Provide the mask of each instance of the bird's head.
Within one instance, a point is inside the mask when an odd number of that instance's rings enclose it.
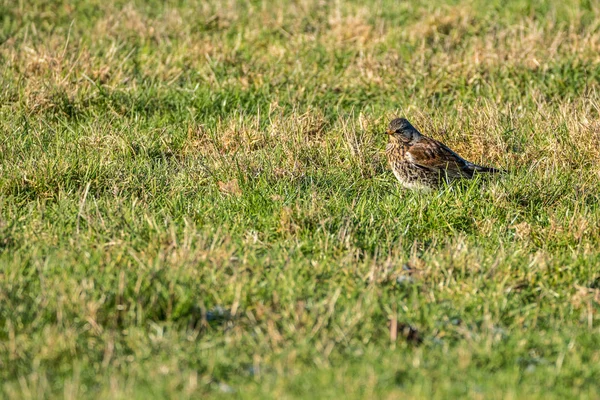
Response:
[[[396,118],[391,121],[386,132],[391,137],[395,139],[399,140],[403,142],[409,142],[421,136],[417,129],[413,127],[411,123],[405,118]]]

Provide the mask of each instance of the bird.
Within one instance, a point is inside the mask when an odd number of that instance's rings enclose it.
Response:
[[[405,118],[395,118],[390,122],[386,132],[389,136],[389,141],[386,148],[386,154],[391,170],[402,186],[408,189],[428,191],[440,188],[459,179],[472,179],[476,173],[495,174],[503,172],[495,168],[481,166],[465,160],[444,144],[422,134]]]

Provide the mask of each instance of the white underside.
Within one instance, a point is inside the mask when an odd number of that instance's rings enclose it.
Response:
[[[431,189],[430,187],[416,182],[409,182],[405,181],[395,170],[393,172],[395,176],[404,188],[406,188],[411,190],[430,191]]]

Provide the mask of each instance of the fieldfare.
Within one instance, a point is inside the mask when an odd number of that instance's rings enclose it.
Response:
[[[387,132],[389,136],[389,142],[386,148],[387,157],[391,168],[395,176],[404,187],[410,189],[430,190],[441,187],[445,183],[450,183],[455,180],[464,178],[471,179],[475,173],[498,173],[502,171],[493,168],[476,165],[462,158],[442,143],[423,135],[405,118],[395,118],[389,125]]]

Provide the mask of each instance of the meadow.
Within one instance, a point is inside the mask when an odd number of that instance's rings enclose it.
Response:
[[[596,1],[513,0],[396,1],[250,0],[131,1],[0,0],[0,397],[20,399],[273,398],[599,398],[600,389],[600,3]],[[444,142],[468,160],[505,169],[504,176],[463,182],[433,193],[406,192],[397,183],[385,161],[386,125],[394,116],[406,116],[421,131]]]

